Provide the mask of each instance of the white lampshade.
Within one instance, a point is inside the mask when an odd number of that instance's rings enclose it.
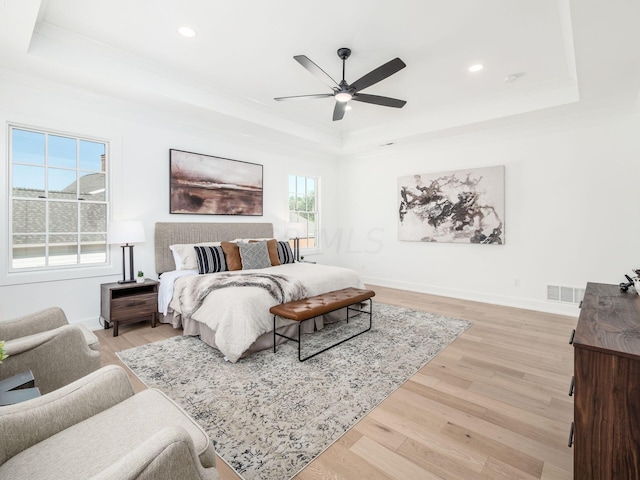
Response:
[[[289,238],[297,238],[302,236],[306,236],[306,224],[301,222],[300,223],[296,222],[286,223],[286,236]]]
[[[143,225],[141,221],[111,221],[109,224],[107,234],[107,243],[112,244],[130,244],[141,243],[145,241],[145,235]]]

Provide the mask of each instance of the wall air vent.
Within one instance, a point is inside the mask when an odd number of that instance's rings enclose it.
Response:
[[[575,287],[556,285],[547,285],[547,300],[556,302],[580,304],[584,296],[585,289],[581,287]]]

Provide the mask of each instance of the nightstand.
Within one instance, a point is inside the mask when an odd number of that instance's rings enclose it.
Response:
[[[106,329],[113,325],[113,337],[118,336],[118,324],[128,324],[147,320],[150,316],[153,329],[156,325],[158,304],[157,299],[159,282],[147,279],[142,283],[132,283],[120,284],[116,282],[101,285],[101,318]]]

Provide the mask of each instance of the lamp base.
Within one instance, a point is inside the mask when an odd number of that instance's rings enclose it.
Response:
[[[127,244],[121,246],[122,250],[122,280],[118,281],[119,284],[135,283],[135,279],[133,275],[134,264],[133,249],[134,245]],[[129,277],[127,280],[125,275],[126,271],[125,264],[125,249],[129,249]]]

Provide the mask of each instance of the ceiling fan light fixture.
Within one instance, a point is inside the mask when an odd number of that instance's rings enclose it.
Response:
[[[335,95],[335,97],[336,101],[341,102],[347,102],[351,100],[353,95],[348,92],[340,92]]]

